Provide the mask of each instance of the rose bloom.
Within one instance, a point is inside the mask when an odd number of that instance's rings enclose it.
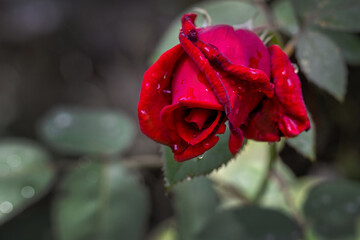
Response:
[[[143,133],[157,142],[170,146],[173,152],[176,161],[184,161],[200,155],[214,146],[218,141],[218,134],[223,134],[226,128],[226,120],[231,132],[229,143],[229,149],[234,155],[242,145],[243,138],[270,142],[279,141],[281,136],[294,137],[311,127],[302,96],[301,84],[288,57],[278,46],[274,45],[267,48],[254,32],[243,29],[236,30],[230,25],[217,25],[199,28],[194,25],[196,14],[185,14],[182,18],[182,28],[179,35],[180,43],[164,53],[160,57],[145,73],[142,85],[138,107],[138,114],[140,127]]]

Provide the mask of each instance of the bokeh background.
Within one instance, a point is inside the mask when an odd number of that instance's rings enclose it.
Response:
[[[26,138],[37,142],[49,153],[57,171],[48,190],[36,201],[25,205],[6,221],[0,221],[0,239],[8,240],[23,239],[60,239],[55,230],[52,208],[67,168],[74,161],[78,161],[78,157],[71,154],[63,154],[49,144],[39,131],[44,125],[44,117],[49,116],[60,107],[80,109],[94,109],[98,111],[119,111],[127,116],[136,129],[133,140],[121,154],[121,159],[133,168],[131,161],[135,162],[137,176],[143,187],[147,189],[149,202],[146,208],[149,214],[146,218],[144,234],[147,239],[162,222],[174,216],[173,194],[167,194],[163,185],[160,145],[143,136],[137,126],[137,105],[143,73],[151,63],[151,55],[172,21],[183,11],[199,1],[193,0],[134,0],[130,1],[110,0],[0,0],[0,135],[3,142],[15,137]],[[349,64],[347,92],[344,102],[338,101],[311,83],[301,74],[305,101],[316,125],[316,163],[308,160],[286,144],[280,155],[285,163],[297,177],[310,176],[323,176],[327,178],[345,178],[360,182],[360,94],[360,68],[354,64]],[[26,194],[31,195],[32,190],[22,188]],[[7,212],[6,203],[2,209],[0,204],[0,208]],[[91,237],[87,239],[112,239]]]

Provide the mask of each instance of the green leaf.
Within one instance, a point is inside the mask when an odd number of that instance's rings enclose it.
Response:
[[[301,239],[302,234],[296,223],[290,218],[281,212],[274,210],[267,209],[254,206],[247,206],[245,207],[222,211],[213,216],[198,235],[197,240],[236,240],[240,239],[243,240],[266,239],[287,240],[296,240]]]
[[[203,226],[208,219],[214,214],[216,209],[218,205],[218,198],[216,193],[212,186],[211,182],[208,178],[204,177],[200,177],[191,181],[185,181],[179,184],[174,187],[175,197],[175,207],[177,219],[177,224],[179,236],[178,240],[193,240],[195,235]]]
[[[334,31],[322,31],[322,34],[323,33],[329,37],[340,49],[343,56],[348,64],[355,65],[360,65],[360,39],[357,35],[349,33]]]
[[[272,8],[278,25],[279,25],[280,29],[284,30],[284,32],[290,35],[294,35],[298,33],[299,29],[299,24],[297,20],[293,9],[290,2],[287,0],[279,0],[274,3]]]
[[[50,161],[50,155],[41,147],[37,143],[24,139],[10,138],[12,139],[4,139],[0,141],[0,224],[17,214],[32,203],[36,201],[46,193],[52,181],[54,174]]]
[[[170,148],[164,146],[164,155],[165,163],[164,168],[165,182],[165,186],[169,189],[177,183],[182,181],[196,176],[205,175],[209,173],[230,161],[233,156],[230,152],[228,148],[228,141],[230,134],[228,129],[223,135],[219,135],[219,141],[213,148],[208,151],[202,156],[188,160],[184,162],[176,162],[173,157],[173,153],[172,153]]]
[[[178,240],[178,236],[177,229],[176,229],[174,221],[172,219],[168,219],[156,226],[155,229],[152,230],[149,237],[147,238],[150,240]]]
[[[302,70],[308,78],[311,81],[319,87],[325,90],[334,96],[338,101],[343,101],[346,93],[347,79],[347,70],[342,56],[339,49],[329,38],[318,32],[310,30],[303,33],[300,38],[296,48],[296,55]]]
[[[83,155],[84,154],[112,154],[121,152],[131,144],[134,138],[135,127],[132,122],[124,113],[107,110],[92,109],[71,107],[61,107],[53,110],[46,115],[40,125],[40,135],[44,141],[48,143],[51,147],[60,152],[67,154]]]
[[[313,161],[315,161],[316,155],[316,127],[314,122],[312,119],[310,114],[308,113],[309,119],[310,117],[311,129],[302,133],[296,137],[287,139],[287,143],[299,153],[303,155],[305,157]]]
[[[300,1],[296,0],[292,0],[293,5],[295,10],[305,23],[309,23],[313,25],[319,26],[323,28],[336,30],[349,31],[360,31],[360,13],[360,1],[356,0],[304,0]]]
[[[267,143],[248,140],[247,144],[244,148],[240,155],[237,156],[235,160],[231,161],[228,165],[221,168],[217,171],[211,174],[211,178],[215,180],[220,185],[224,183],[234,187],[244,194],[246,198],[253,199],[260,186],[262,180],[265,176],[269,159],[269,144]],[[280,208],[286,210],[288,210],[283,194],[278,194],[281,190],[278,183],[272,178],[270,178],[267,190],[262,200],[262,204],[266,206]],[[290,184],[294,181],[294,177],[291,171],[277,158],[274,168],[278,173],[283,178]],[[225,201],[225,205],[239,204],[239,199],[234,199],[230,197]]]
[[[259,14],[254,21],[254,27],[266,24],[263,16],[255,6],[249,3],[242,2],[236,1],[222,1],[220,2],[208,2],[200,4],[196,4],[191,7],[187,9],[172,22],[168,29],[163,36],[160,42],[156,48],[150,60],[152,62],[156,61],[162,53],[176,45],[179,44],[178,36],[181,25],[181,18],[182,14],[190,12],[194,12],[193,8],[197,7],[205,9],[209,14],[212,20],[212,24],[220,24],[237,25],[242,24],[246,22],[252,18],[257,14]],[[199,15],[196,23],[200,28],[203,24],[203,18]]]
[[[93,161],[83,163],[78,167],[72,170],[65,178],[61,186],[53,207],[53,211],[55,223],[55,229],[59,240],[101,239],[102,240],[125,239],[142,239],[148,214],[149,207],[147,194],[145,190],[131,174],[118,162],[105,162]]]
[[[338,181],[325,182],[314,187],[310,192],[304,205],[303,210],[309,224],[313,227],[317,234],[325,239],[347,239],[345,238],[353,239],[356,233],[356,227],[357,221],[360,216],[360,184],[358,183],[342,180],[336,180]]]

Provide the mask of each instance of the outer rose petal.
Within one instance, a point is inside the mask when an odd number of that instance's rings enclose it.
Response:
[[[253,114],[247,125],[243,126],[244,136],[247,138],[262,141],[279,141],[281,136],[293,137],[310,128],[310,122],[308,118],[305,106],[303,101],[300,81],[287,55],[277,46],[273,45],[269,49],[272,67],[271,71],[272,77],[275,87],[275,95],[273,98],[264,100],[259,110]]]
[[[178,60],[184,52],[180,45],[177,45],[164,53],[145,73],[142,85],[138,107],[138,115],[140,128],[145,135],[160,143],[170,145],[173,133],[166,128],[162,123],[160,119],[160,112],[165,106],[171,104],[171,94],[166,92],[165,88],[168,87],[172,72],[175,65]],[[170,99],[166,96],[170,95]]]
[[[175,151],[174,154],[174,159],[179,162],[181,162],[192,158],[198,156],[202,154],[206,151],[210,149],[218,142],[219,138],[219,137],[213,135],[210,137],[205,141],[195,145],[190,145],[182,152],[178,154]]]

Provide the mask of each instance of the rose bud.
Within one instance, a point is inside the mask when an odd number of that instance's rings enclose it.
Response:
[[[218,134],[223,134],[226,128],[226,120],[231,132],[229,143],[229,149],[235,155],[243,143],[243,136],[249,139],[272,142],[279,141],[281,136],[294,137],[311,127],[305,106],[303,101],[300,81],[288,57],[278,46],[274,45],[267,48],[255,33],[244,29],[235,30],[231,25],[219,25],[197,28],[194,23],[197,14],[185,14],[182,18],[182,28],[179,35],[180,44],[163,53],[160,57],[145,73],[142,85],[138,107],[138,114],[140,127],[143,133],[157,142],[171,147],[176,161],[184,161],[200,155],[214,146],[218,141]]]

